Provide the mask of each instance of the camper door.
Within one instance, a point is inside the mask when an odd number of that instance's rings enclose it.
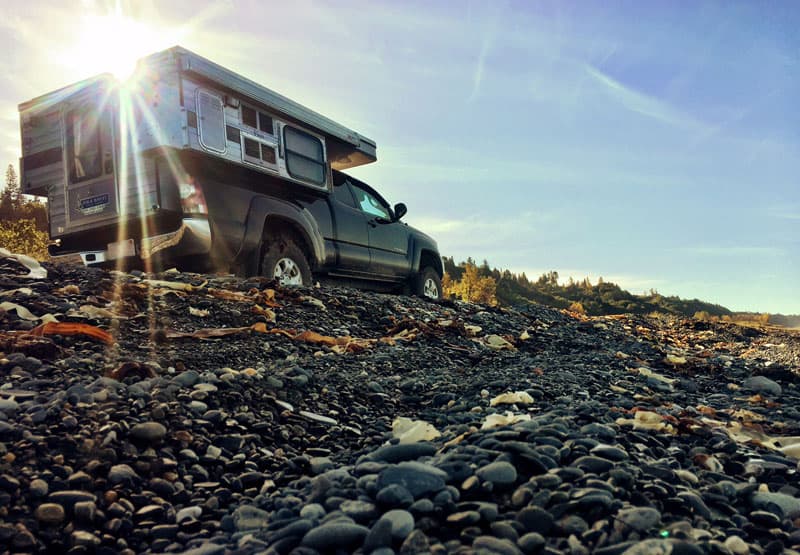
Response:
[[[66,174],[67,226],[71,228],[79,227],[117,217],[119,213],[119,207],[115,174],[114,153],[113,112],[109,103],[84,102],[70,103],[64,109],[66,161]]]

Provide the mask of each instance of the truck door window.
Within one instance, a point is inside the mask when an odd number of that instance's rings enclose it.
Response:
[[[371,215],[384,218],[388,220],[392,219],[390,210],[376,197],[369,192],[354,184],[351,184],[354,195],[355,195],[357,204],[362,211]]]
[[[320,139],[293,127],[285,126],[284,131],[286,162],[289,175],[295,178],[321,185],[325,183],[325,163],[323,147]]]
[[[70,179],[72,183],[76,183],[93,179],[102,175],[102,154],[100,122],[101,118],[99,113],[93,109],[82,108],[70,111],[67,115],[67,136],[70,170]]]
[[[346,181],[342,181],[338,183],[334,182],[333,189],[333,195],[336,200],[352,208],[357,208],[352,194]]]

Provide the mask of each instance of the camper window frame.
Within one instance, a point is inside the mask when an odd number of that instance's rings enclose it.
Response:
[[[276,137],[275,121],[275,117],[271,114],[260,108],[248,103],[242,102],[239,107],[239,120],[241,125],[247,127],[248,131],[251,130],[269,135],[271,137]],[[253,111],[255,114],[255,121],[256,125],[254,126],[244,121],[244,111],[245,109]],[[261,129],[262,117],[269,119],[270,126],[269,129]]]
[[[297,127],[288,124],[283,126],[282,141],[282,145],[286,166],[286,170],[291,178],[320,187],[325,188],[327,183],[327,159],[325,147],[323,140],[319,137]],[[290,150],[286,134],[287,130],[318,142],[320,149],[321,157],[321,161],[317,160],[297,151]],[[322,169],[322,177],[320,181],[316,181],[294,173],[291,167],[291,156],[297,156],[315,164],[319,164]]]
[[[217,93],[211,90],[205,88],[199,87],[195,94],[196,111],[198,123],[197,132],[198,141],[203,148],[209,151],[224,155],[227,153],[227,136],[226,121],[225,106],[223,97]],[[204,139],[204,126],[203,121],[206,115],[201,112],[201,103],[200,99],[203,94],[218,101],[222,118],[221,125],[221,136],[223,145],[222,148],[217,148],[213,145],[209,145]],[[210,139],[212,137],[205,137]]]
[[[242,155],[242,162],[277,172],[279,171],[278,161],[277,144],[273,141],[268,140],[246,132],[240,131],[240,144]],[[256,158],[246,153],[245,144],[245,140],[250,140],[259,144],[259,157]],[[271,148],[275,154],[275,162],[270,162],[264,160],[261,154],[264,146]]]

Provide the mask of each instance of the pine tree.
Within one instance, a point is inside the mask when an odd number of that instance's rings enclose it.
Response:
[[[20,206],[21,199],[19,186],[16,172],[13,165],[9,164],[6,171],[6,178],[5,187],[0,195],[0,220],[5,221],[10,221],[16,219]]]

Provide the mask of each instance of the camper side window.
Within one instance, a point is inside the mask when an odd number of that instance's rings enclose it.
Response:
[[[253,108],[242,104],[241,109],[241,120],[243,124],[259,130],[274,136],[273,120],[272,117],[263,112],[257,111]]]
[[[325,183],[325,165],[324,152],[321,140],[308,133],[286,125],[284,129],[284,135],[287,170],[290,176],[316,184],[321,185]]]
[[[100,116],[96,110],[83,108],[70,111],[67,115],[67,136],[71,182],[75,183],[92,179],[102,175],[102,159],[100,131]]]

